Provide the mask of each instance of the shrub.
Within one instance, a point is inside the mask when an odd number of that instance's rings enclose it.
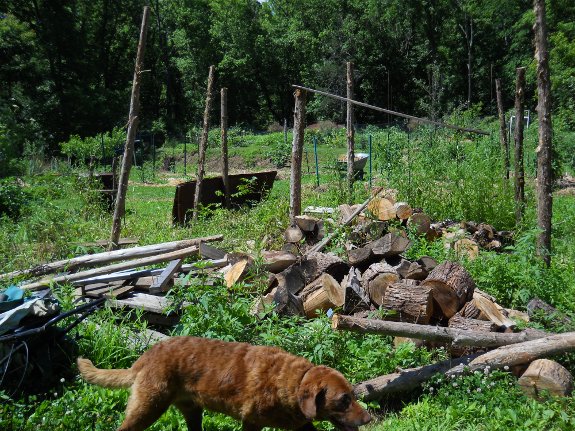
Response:
[[[16,221],[20,216],[25,206],[30,202],[31,196],[15,179],[0,180],[0,216],[6,216]]]

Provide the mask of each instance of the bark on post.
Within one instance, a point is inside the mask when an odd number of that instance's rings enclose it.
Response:
[[[148,29],[149,6],[145,6],[143,10],[143,14],[141,26],[134,73],[129,115],[126,141],[124,151],[114,211],[110,242],[110,250],[117,250],[121,229],[121,220],[125,211],[125,201],[134,150],[134,142],[139,121],[140,99],[140,93],[142,66]]]
[[[294,217],[301,214],[301,170],[303,149],[305,125],[306,99],[306,92],[300,89],[296,89],[295,94],[294,123],[292,147],[291,164],[290,191],[290,220],[292,224],[296,222]]]
[[[496,90],[497,102],[498,114],[500,125],[500,141],[504,155],[505,178],[509,179],[510,164],[509,149],[509,145],[507,131],[504,108],[503,107],[503,100],[501,84],[501,79],[497,78],[495,82],[496,84]]]
[[[196,221],[198,216],[198,208],[200,200],[202,184],[205,171],[205,155],[208,141],[209,123],[209,114],[211,109],[212,99],[212,93],[214,74],[214,66],[212,65],[209,69],[204,116],[203,119],[203,128],[199,146],[199,151],[198,170],[194,197],[192,221]]]
[[[534,0],[535,23],[534,27],[535,37],[535,56],[537,63],[537,83],[538,103],[537,107],[539,124],[538,131],[539,142],[536,150],[537,156],[537,217],[538,227],[541,231],[537,241],[537,253],[544,261],[546,265],[550,266],[552,203],[552,135],[551,112],[551,88],[549,66],[549,58],[546,21],[545,0]]]
[[[349,194],[348,198],[349,204],[353,203],[354,162],[355,158],[354,143],[353,110],[354,108],[352,103],[348,100],[347,105],[346,127],[347,149],[347,174],[348,190]],[[353,66],[353,62],[347,62],[347,99],[354,99]]]
[[[225,207],[229,209],[230,207],[230,188],[228,172],[228,151],[227,134],[228,124],[227,101],[227,88],[221,88],[221,135],[222,157],[222,179],[224,187]]]
[[[516,80],[515,111],[515,118],[516,116],[514,135],[515,191],[515,205],[516,225],[519,225],[523,218],[525,206],[525,198],[524,187],[525,183],[524,174],[524,162],[523,139],[524,123],[523,118],[524,98],[525,76],[525,67],[519,67],[516,71],[517,75]]]

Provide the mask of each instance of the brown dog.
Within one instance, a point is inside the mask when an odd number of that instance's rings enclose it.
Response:
[[[96,368],[88,359],[78,358],[78,366],[84,380],[97,385],[113,388],[132,388],[126,411],[126,416],[119,430],[126,431],[144,430],[152,424],[173,404],[183,413],[189,430],[201,430],[202,414],[203,409],[224,413],[242,421],[244,431],[258,431],[265,427],[271,427],[298,430],[315,430],[311,420],[328,420],[341,430],[350,431],[371,421],[370,415],[356,401],[350,384],[337,370],[324,366],[315,366],[304,358],[292,355],[278,348],[192,337],[175,337],[157,344],[145,353],[128,369],[105,370]]]

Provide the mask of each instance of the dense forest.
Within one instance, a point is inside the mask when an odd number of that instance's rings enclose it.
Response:
[[[484,115],[495,114],[495,77],[502,79],[507,108],[512,108],[516,66],[527,66],[527,107],[535,109],[535,72],[533,40],[533,12],[530,0],[275,0],[151,0],[152,17],[145,59],[146,72],[143,79],[141,128],[166,132],[168,136],[180,136],[201,122],[208,66],[216,65],[216,88],[228,87],[230,122],[259,130],[290,117],[294,105],[291,84],[297,83],[339,94],[345,94],[345,62],[355,62],[356,98],[379,106],[437,119],[458,109],[472,108]],[[0,158],[5,160],[30,154],[53,154],[72,133],[87,136],[125,126],[143,4],[142,0],[3,0],[0,6]],[[575,3],[571,0],[550,0],[547,9],[550,43],[555,117],[575,128]],[[329,120],[343,123],[345,112],[341,103],[315,97],[308,104],[308,121]],[[359,110],[356,117],[359,124],[382,124],[389,120],[385,115]]]

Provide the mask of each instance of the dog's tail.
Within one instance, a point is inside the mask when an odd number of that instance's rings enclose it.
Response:
[[[77,365],[81,375],[88,382],[100,386],[110,388],[127,388],[131,386],[134,381],[136,375],[132,369],[100,369],[94,366],[92,362],[88,359],[82,358],[77,358]]]

